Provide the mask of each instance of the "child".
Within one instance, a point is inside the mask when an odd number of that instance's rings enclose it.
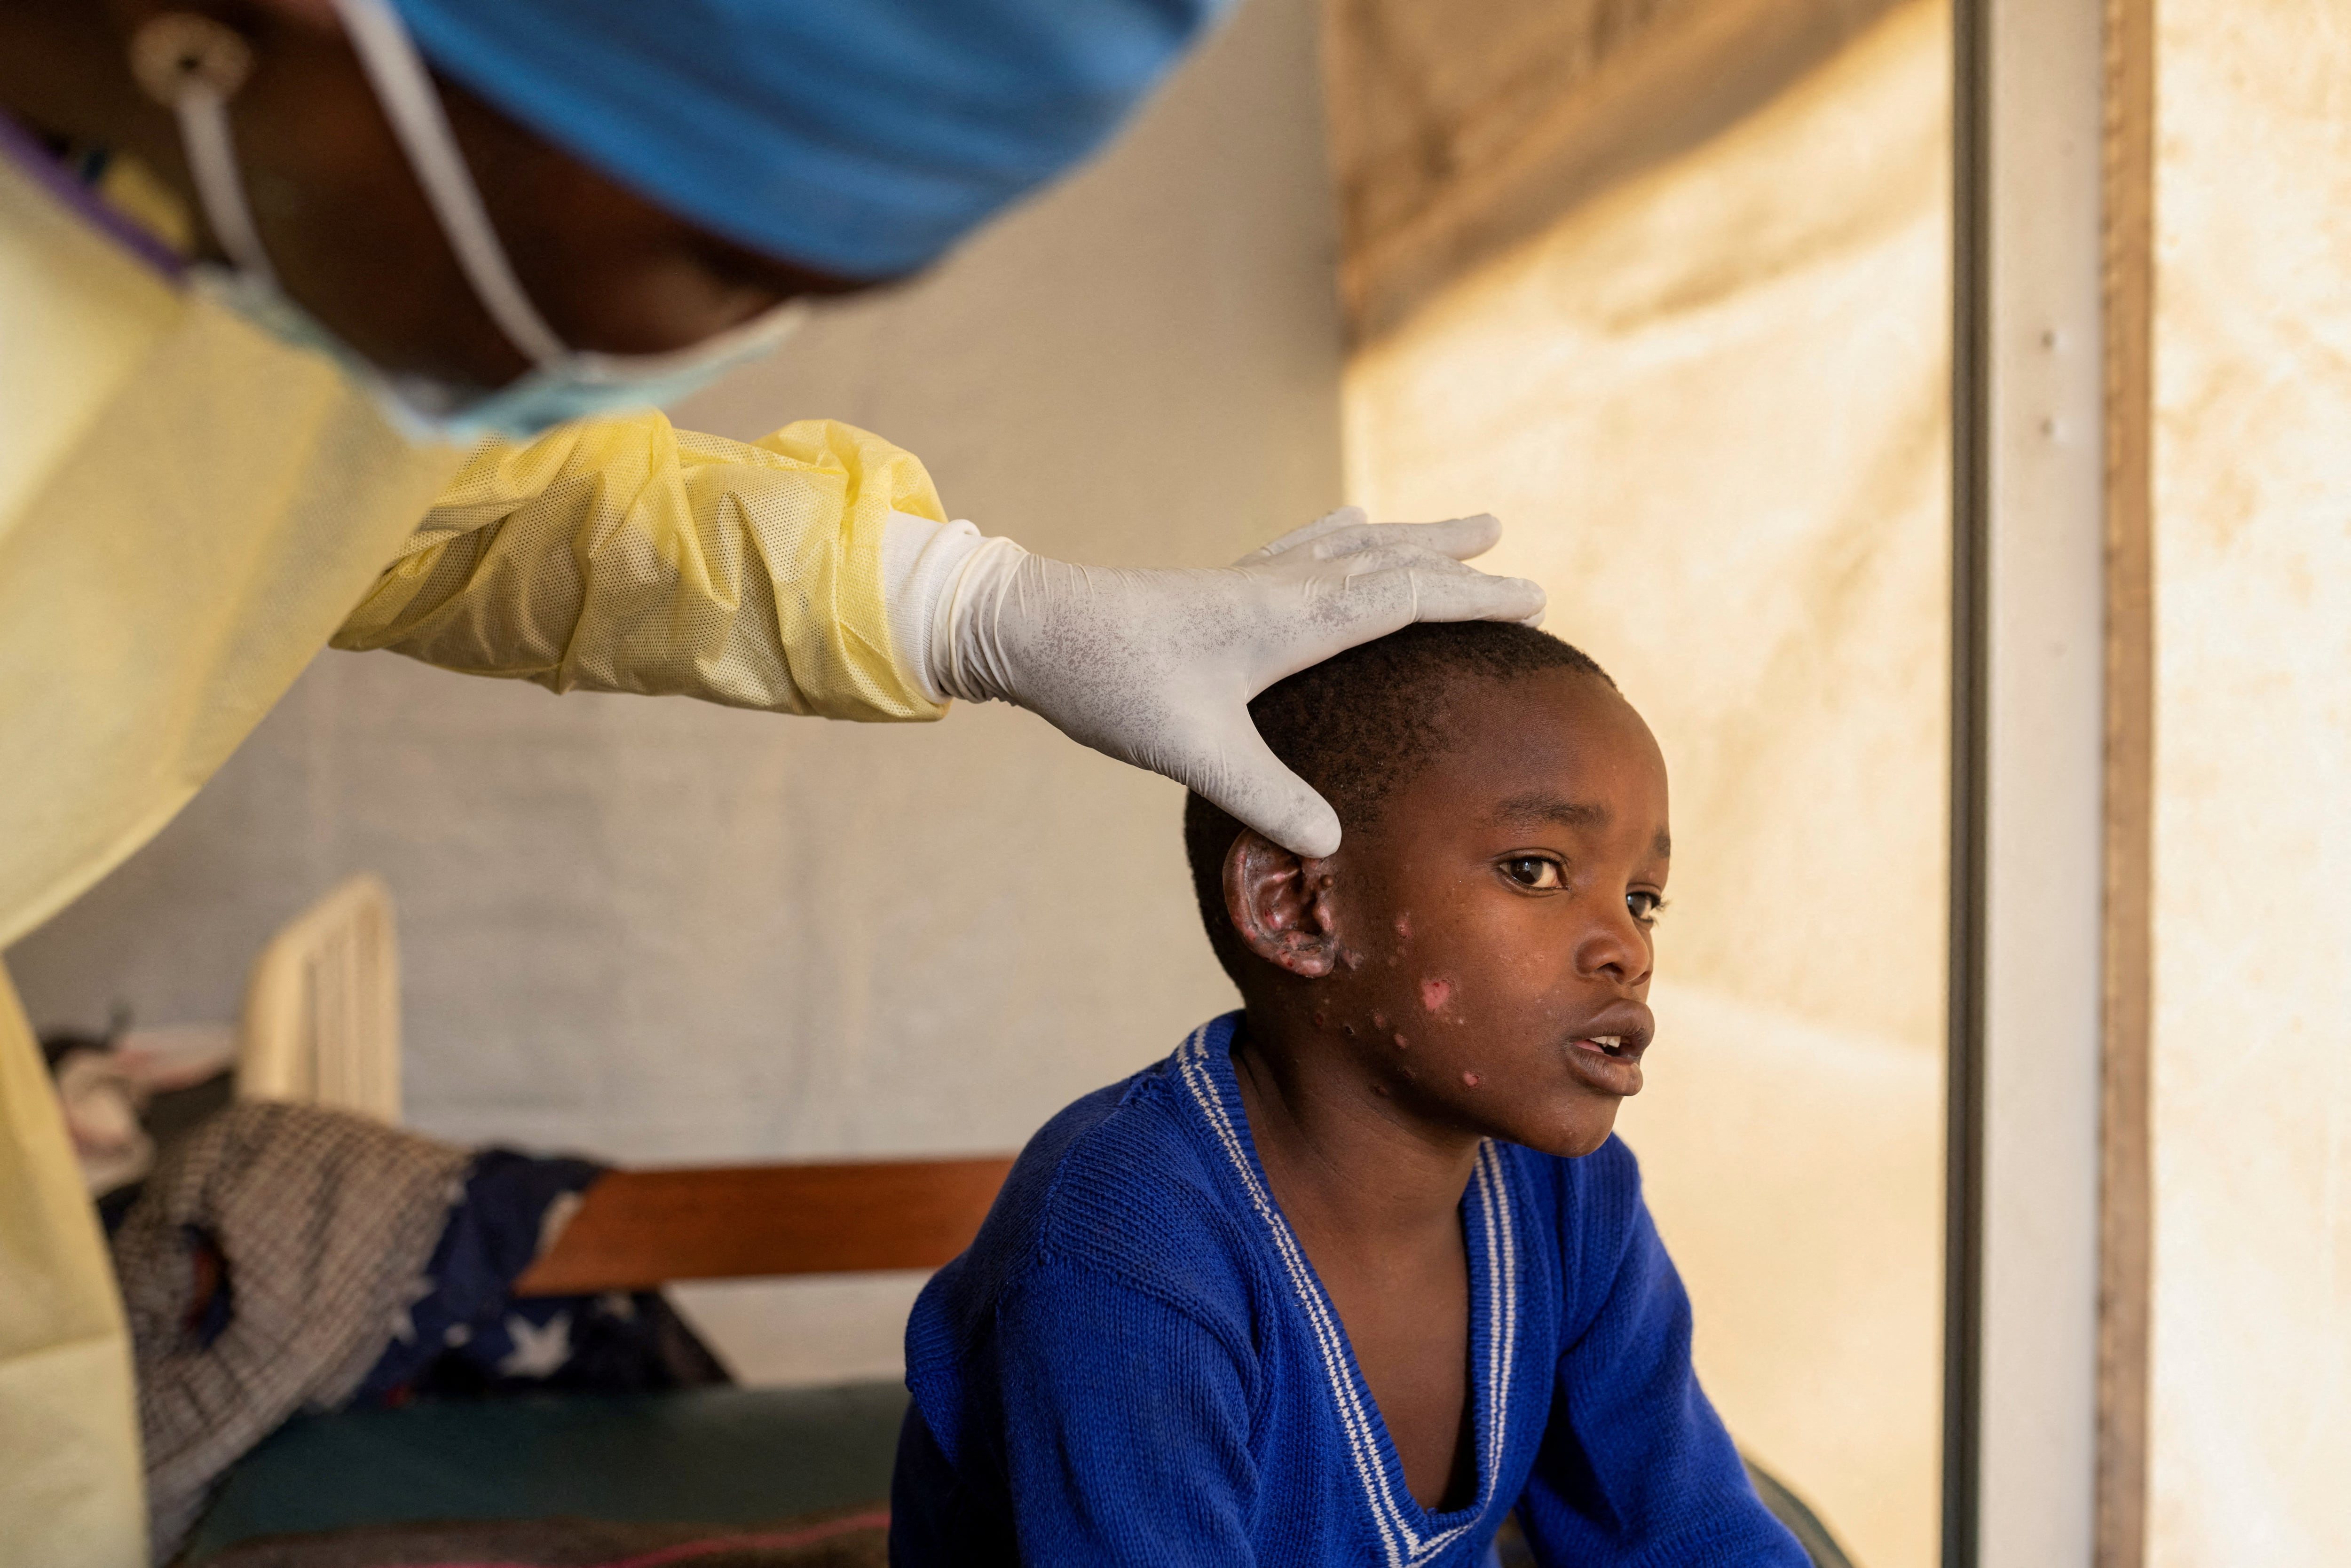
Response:
[[[1633,1155],[1610,1133],[1618,1102],[1640,1088],[1653,946],[1669,856],[1664,763],[1645,724],[1587,656],[1526,626],[1421,623],[1287,679],[1251,705],[1266,742],[1336,808],[1346,838],[1333,857],[1302,861],[1192,797],[1185,829],[1205,923],[1246,1007],[1197,1030],[1170,1059],[1071,1105],[1030,1141],[975,1244],[925,1289],[907,1332],[909,1411],[893,1489],[893,1564],[1443,1566],[1479,1564],[1513,1509],[1542,1564],[1805,1564],[1803,1552],[1760,1503],[1691,1370],[1688,1302],[1643,1205]]]

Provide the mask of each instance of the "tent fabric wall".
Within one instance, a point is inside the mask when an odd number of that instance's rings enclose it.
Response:
[[[1342,289],[1355,333],[1366,340],[1395,326],[1437,290],[1608,185],[1690,149],[1760,106],[1865,29],[1893,0],[1325,0],[1324,57],[1332,155],[1343,214]]]
[[[1347,380],[1347,455],[1352,496],[1384,516],[1486,506],[1510,525],[1491,565],[1540,579],[1552,596],[1548,625],[1597,656],[1657,731],[1672,772],[1677,867],[1659,943],[1658,1037],[1646,1090],[1621,1119],[1697,1303],[1699,1369],[1735,1434],[1811,1499],[1872,1568],[1925,1568],[1937,1559],[1948,722],[1949,10],[1938,0],[1910,0],[1819,70],[1728,131],[1572,212],[1534,240],[1462,279],[1353,359]]]
[[[2227,1563],[2302,1568],[2342,1563],[2351,1533],[2351,849],[2341,806],[2351,772],[2351,16],[2337,6],[2166,0],[2158,7],[2155,369],[2156,728],[2153,1301],[2147,1562],[2155,1568]]]

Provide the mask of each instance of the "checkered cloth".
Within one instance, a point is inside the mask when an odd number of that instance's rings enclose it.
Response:
[[[202,1508],[211,1485],[229,1466],[298,1409],[334,1407],[349,1398],[383,1353],[391,1328],[406,1311],[475,1152],[319,1107],[248,1101],[225,1109],[168,1149],[114,1235],[111,1245],[132,1332],[149,1496],[151,1546],[159,1563],[168,1560]],[[198,1291],[198,1271],[207,1259],[234,1260],[220,1290]]]

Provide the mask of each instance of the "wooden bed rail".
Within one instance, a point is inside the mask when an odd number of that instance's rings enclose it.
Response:
[[[1003,1158],[615,1171],[595,1183],[552,1247],[517,1281],[516,1294],[530,1296],[646,1289],[673,1281],[936,1268],[969,1245],[1013,1162]]]

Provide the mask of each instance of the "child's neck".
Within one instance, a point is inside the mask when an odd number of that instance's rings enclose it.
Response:
[[[1474,1132],[1430,1125],[1377,1086],[1341,1045],[1300,1019],[1286,1030],[1278,1016],[1252,1005],[1234,1052],[1235,1068],[1249,1127],[1268,1183],[1337,1313],[1374,1407],[1386,1425],[1412,1497],[1431,1511],[1466,1506],[1477,1490],[1476,1448],[1470,1385],[1469,1269],[1458,1205],[1475,1168],[1479,1140]]]
[[[1383,1250],[1437,1236],[1458,1236],[1458,1207],[1475,1169],[1479,1139],[1472,1131],[1428,1123],[1397,1100],[1328,1038],[1253,1005],[1236,1037],[1233,1061],[1252,1140],[1276,1197],[1294,1228],[1351,1250]]]

